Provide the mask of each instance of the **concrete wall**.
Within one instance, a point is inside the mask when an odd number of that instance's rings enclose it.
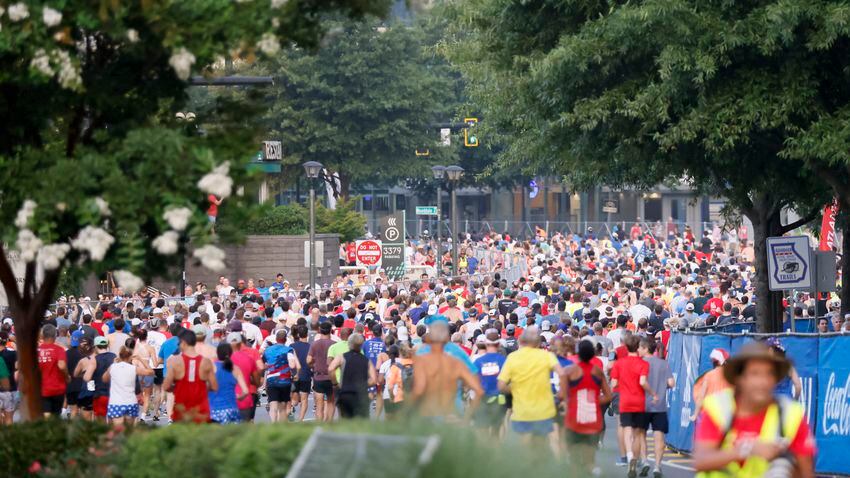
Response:
[[[267,236],[248,236],[242,245],[229,245],[221,247],[227,254],[226,263],[228,267],[225,271],[216,272],[205,269],[194,260],[188,260],[186,265],[187,283],[193,285],[198,281],[203,282],[212,290],[222,275],[230,279],[231,285],[235,286],[238,279],[254,279],[265,278],[267,287],[274,281],[276,275],[280,273],[295,286],[299,281],[306,285],[309,281],[309,269],[304,266],[305,251],[304,243],[309,240],[309,236],[290,236],[271,235]],[[316,241],[324,243],[324,257],[321,263],[317,261],[317,283],[330,283],[339,271],[339,237],[335,234],[316,234]],[[179,286],[180,272],[176,271],[172,277],[156,280],[151,284],[167,293],[172,286]]]

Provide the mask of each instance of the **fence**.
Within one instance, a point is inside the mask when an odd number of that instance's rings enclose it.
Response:
[[[850,348],[850,334],[780,334],[775,336],[779,338],[802,381],[801,401],[805,409],[807,419],[816,437],[818,453],[815,463],[817,473],[850,475],[850,462],[843,457],[850,439],[850,363],[847,352]],[[671,336],[668,348],[669,363],[676,382],[676,388],[667,392],[670,431],[666,438],[667,444],[678,451],[692,452],[695,423],[690,420],[694,408],[692,388],[697,378],[712,368],[709,355],[714,348],[724,348],[734,356],[746,342],[769,336],[765,334],[742,334],[674,332]]]

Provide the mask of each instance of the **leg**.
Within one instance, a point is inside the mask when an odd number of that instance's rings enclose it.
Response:
[[[655,457],[656,469],[660,471],[665,449],[665,434],[661,431],[654,431],[655,451]]]
[[[316,405],[316,414],[315,419],[320,422],[324,421],[325,411],[325,397],[323,393],[319,392],[314,392],[314,398]]]
[[[274,423],[278,421],[278,406],[280,402],[276,401],[270,401],[269,404],[269,413],[270,423]]]
[[[560,445],[559,434],[556,426],[553,425],[552,429],[547,436],[549,446],[555,458],[559,458],[561,454]]]
[[[299,412],[298,421],[303,422],[305,418],[308,409],[309,403],[309,393],[299,392],[299,399],[301,406]]]
[[[174,403],[174,394],[171,392],[165,392],[166,409],[166,413],[169,418],[173,415]]]

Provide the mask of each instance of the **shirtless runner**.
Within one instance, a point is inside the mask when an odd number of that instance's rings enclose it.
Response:
[[[457,416],[455,401],[457,394],[458,380],[462,381],[465,386],[474,392],[470,406],[466,408],[464,421],[468,422],[474,414],[479,405],[483,390],[477,377],[471,373],[465,365],[456,358],[444,352],[444,347],[449,339],[448,323],[442,321],[438,321],[431,324],[427,337],[427,341],[431,348],[430,353],[414,356],[413,383],[412,397],[418,405],[420,414],[424,417],[434,419],[452,418]]]

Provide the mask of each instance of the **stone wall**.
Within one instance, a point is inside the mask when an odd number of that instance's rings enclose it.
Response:
[[[198,282],[203,282],[212,290],[222,275],[230,279],[231,285],[235,286],[237,279],[254,279],[265,278],[267,287],[275,280],[275,276],[280,272],[295,287],[298,282],[309,283],[309,268],[304,267],[305,250],[304,243],[309,240],[309,236],[291,236],[270,235],[266,236],[247,236],[244,244],[222,246],[227,255],[226,262],[228,268],[224,271],[216,272],[205,269],[189,256],[186,266],[187,283],[193,285]],[[330,283],[339,272],[339,239],[337,234],[316,234],[316,241],[324,244],[324,259],[322,263],[317,262],[317,283]],[[157,279],[151,284],[167,293],[172,286],[179,286],[180,274],[178,270],[172,278]]]

